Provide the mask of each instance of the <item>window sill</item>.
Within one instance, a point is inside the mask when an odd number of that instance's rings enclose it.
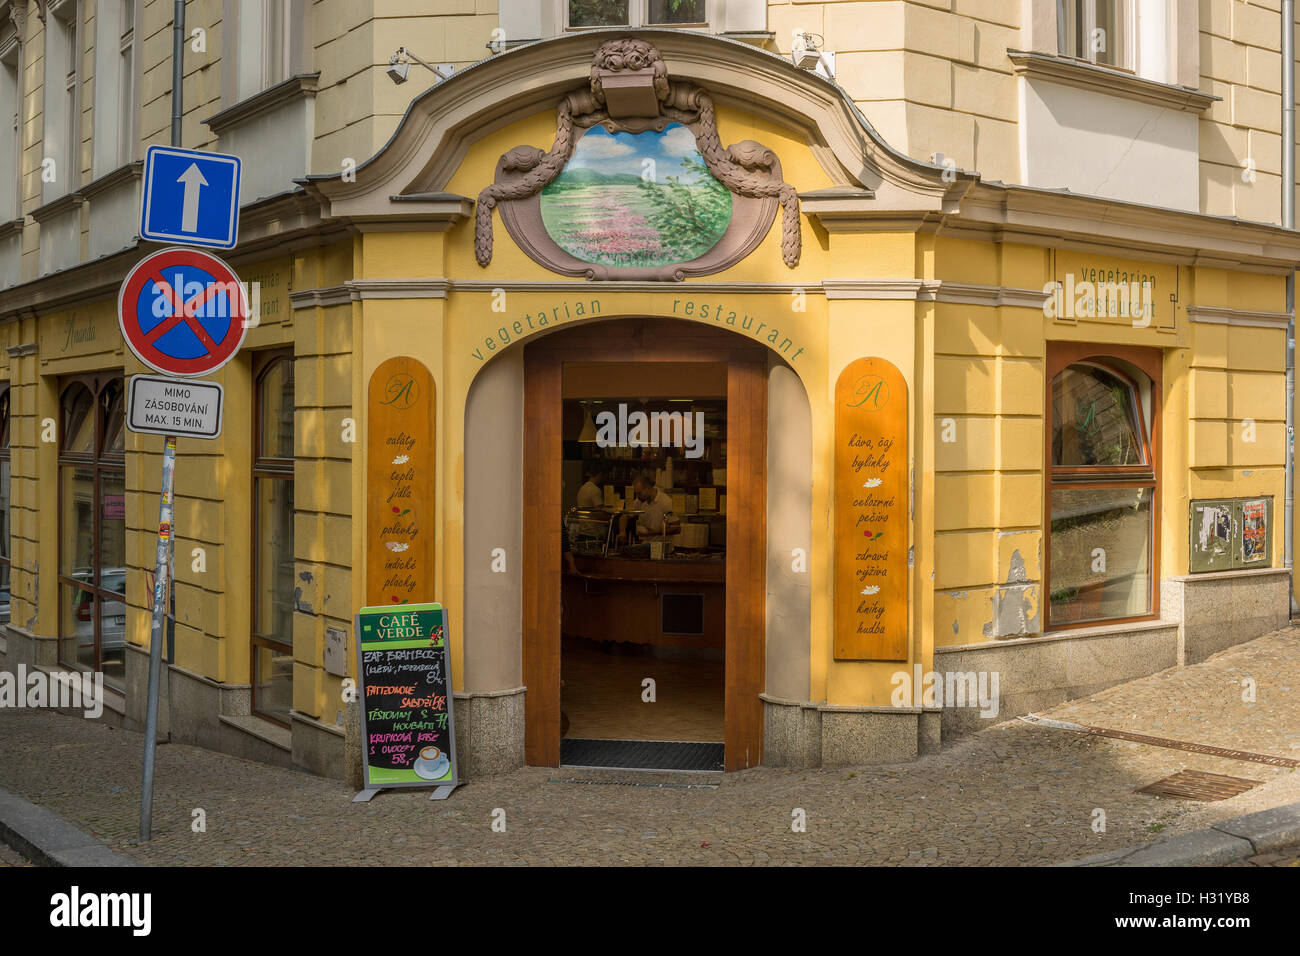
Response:
[[[120,166],[102,175],[80,189],[80,194],[88,200],[98,194],[107,191],[124,182],[142,179],[143,161],[134,161]]]
[[[38,223],[42,223],[79,208],[85,201],[80,191],[72,191],[34,210],[30,214],[32,219]]]
[[[1121,634],[1179,628],[1179,621],[1155,617],[1139,619],[1127,622],[1082,625],[1073,628],[1051,629],[1040,634],[1009,638],[995,638],[980,642],[946,646],[935,646],[935,654],[983,650],[1043,643],[1054,641],[1109,637]]]
[[[1008,49],[1007,53],[1013,65],[1015,74],[1030,80],[1047,81],[1179,111],[1201,113],[1222,98],[1187,87],[1145,79],[1129,72],[1052,55]]]
[[[1226,571],[1210,572],[1201,572],[1169,577],[1163,580],[1182,583],[1196,583],[1223,580],[1238,580],[1244,578],[1257,577],[1290,576],[1290,570],[1284,567],[1266,567],[1262,568],[1244,568]]]
[[[299,74],[250,96],[202,121],[219,137],[232,128],[246,123],[250,120],[296,100],[311,98],[316,95],[320,72],[306,74]]]
[[[605,30],[687,30],[701,32],[712,32],[708,23],[695,23],[667,24],[643,24],[639,25],[617,24],[599,24],[575,26],[569,25],[564,28],[565,33],[578,33]]]

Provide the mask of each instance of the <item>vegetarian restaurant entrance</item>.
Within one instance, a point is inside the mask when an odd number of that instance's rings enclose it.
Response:
[[[673,321],[625,319],[553,334],[526,349],[524,407],[546,410],[528,429],[525,471],[537,480],[525,502],[525,540],[560,541],[559,547],[529,550],[534,564],[524,571],[544,609],[524,635],[525,682],[540,691],[525,715],[531,763],[702,770],[749,766],[761,760],[762,575],[752,556],[764,552],[766,351],[734,335],[706,329],[681,329]],[[527,526],[530,519],[556,528],[535,536]]]

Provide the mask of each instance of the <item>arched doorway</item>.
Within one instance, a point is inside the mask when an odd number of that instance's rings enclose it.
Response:
[[[744,337],[679,320],[646,318],[602,321],[552,334],[526,346],[524,354],[523,547],[522,674],[527,691],[525,709],[525,755],[529,765],[557,766],[561,763],[562,548],[561,533],[564,412],[563,385],[566,366],[593,367],[634,363],[640,367],[678,370],[688,366],[715,366],[725,378],[726,432],[725,594],[721,598],[723,617],[723,736],[726,769],[741,769],[761,763],[763,744],[763,693],[765,676],[766,485],[767,447],[766,405],[768,356],[765,348]]]

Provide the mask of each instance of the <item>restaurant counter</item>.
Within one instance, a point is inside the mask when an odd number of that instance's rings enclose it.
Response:
[[[663,559],[614,556],[605,558],[574,553],[578,574],[565,570],[563,577],[563,632],[568,635],[595,640],[619,641],[669,647],[723,648],[725,641],[725,561],[721,554],[702,560],[678,553]]]

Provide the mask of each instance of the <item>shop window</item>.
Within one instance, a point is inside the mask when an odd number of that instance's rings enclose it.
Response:
[[[10,413],[11,393],[9,383],[4,381],[0,385],[0,624],[8,624],[11,619],[11,572],[12,554],[10,508],[11,492],[11,449],[10,438],[11,432]]]
[[[255,368],[253,499],[253,589],[251,641],[253,712],[288,727],[292,700],[294,580],[293,493],[294,437],[294,370],[292,353],[278,351],[257,356]]]
[[[59,497],[59,660],[65,665],[104,673],[105,684],[121,689],[124,685],[126,632],[125,607],[125,476],[123,410],[123,379],[120,374],[103,374],[65,380],[60,397]]]
[[[1089,355],[1091,347],[1073,344],[1055,347],[1049,352],[1048,439],[1048,627],[1062,627],[1154,617],[1157,613],[1159,356],[1154,352],[1136,349]]]
[[[567,25],[571,28],[586,28],[620,26],[705,26],[707,22],[706,0],[567,0]]]
[[[1135,9],[1133,0],[1058,0],[1058,30],[1059,52],[1064,55],[1111,67],[1130,70],[1134,68]]]

